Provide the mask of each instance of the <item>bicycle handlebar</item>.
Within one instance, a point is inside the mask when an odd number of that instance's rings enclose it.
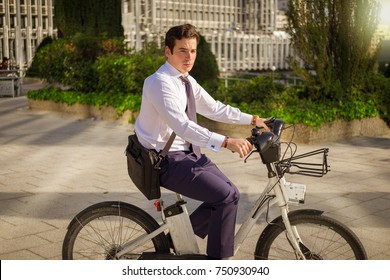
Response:
[[[279,119],[273,118],[274,117],[267,119],[264,123],[272,130],[268,131],[260,132],[261,128],[257,127],[252,129],[252,135],[248,138],[247,138],[250,143],[255,146],[256,150],[261,153],[263,153],[269,149],[272,146],[279,143],[280,136],[284,127],[284,121]]]
[[[246,139],[255,147],[255,150],[259,153],[263,163],[270,169],[268,164],[277,163],[280,174],[288,173],[293,174],[298,174],[310,176],[321,177],[328,173],[330,167],[327,162],[328,148],[323,148],[307,153],[295,156],[295,151],[291,155],[291,157],[281,159],[281,142],[280,140],[282,132],[284,129],[284,121],[276,118],[269,118],[264,122],[270,129],[270,131],[261,131],[262,127],[256,127],[252,129],[252,135]],[[315,155],[322,155],[322,162],[318,163],[299,162],[300,159]],[[255,151],[254,149],[244,161],[246,161]],[[297,168],[299,171],[290,171],[291,167]],[[287,144],[289,148],[291,141]]]

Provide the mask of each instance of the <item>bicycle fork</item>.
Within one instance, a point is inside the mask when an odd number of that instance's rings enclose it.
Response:
[[[288,203],[285,195],[282,190],[282,186],[286,185],[285,177],[281,177],[278,185],[273,190],[277,198],[277,203],[280,210],[281,215],[284,226],[285,224],[287,238],[289,242],[293,248],[296,254],[299,258],[304,260],[306,259],[305,254],[303,250],[308,251],[307,247],[303,244],[296,227],[291,225],[288,214],[289,212]]]
[[[271,203],[266,207],[269,207],[274,204],[279,205],[282,221],[286,228],[287,237],[291,245],[296,253],[300,259],[306,259],[303,251],[305,247],[308,250],[303,244],[296,227],[291,225],[288,215],[289,211],[286,196],[282,190],[282,186],[286,183],[284,177],[280,178],[280,180],[275,176],[271,176],[267,186],[261,195],[237,232],[235,238],[235,254],[239,250],[245,239],[263,212],[263,206],[267,203]],[[271,202],[272,198],[276,198],[277,202]]]

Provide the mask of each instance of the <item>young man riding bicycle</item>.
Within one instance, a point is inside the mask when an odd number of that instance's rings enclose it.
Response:
[[[210,259],[218,259],[227,258],[234,255],[234,237],[239,195],[238,189],[218,168],[207,156],[199,152],[199,147],[208,149],[217,152],[224,148],[238,153],[240,157],[245,157],[253,148],[246,138],[231,138],[209,130],[197,124],[195,112],[215,121],[226,123],[246,125],[250,124],[269,129],[264,123],[265,119],[241,112],[238,108],[231,107],[213,99],[196,81],[189,73],[195,62],[199,40],[199,35],[194,26],[187,24],[172,27],[166,34],[165,41],[165,51],[166,63],[144,81],[141,109],[135,125],[135,130],[140,143],[146,148],[161,151],[169,139],[172,132],[176,132],[176,137],[169,151],[168,155],[161,164],[160,183],[165,188],[183,195],[204,202],[191,214],[190,218],[195,234],[202,238],[208,236],[207,253]]]

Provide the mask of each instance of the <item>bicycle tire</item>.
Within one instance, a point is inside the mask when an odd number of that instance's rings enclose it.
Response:
[[[347,260],[352,259],[361,260],[368,259],[364,247],[358,238],[347,226],[336,220],[320,214],[299,213],[299,214],[289,216],[291,225],[297,227],[298,233],[306,249],[302,249],[306,259],[317,260]],[[271,259],[280,260],[287,260],[298,259],[294,251],[287,238],[284,225],[280,217],[275,219],[276,223],[272,223],[265,228],[258,240],[255,251],[255,259],[267,260]]]
[[[133,240],[142,234],[151,232],[155,230],[159,227],[158,223],[147,213],[141,209],[133,205],[116,201],[104,202],[92,205],[81,212],[72,220],[68,227],[68,230],[63,241],[62,254],[63,259],[69,260],[76,259],[118,259],[116,255],[121,249],[122,245]],[[139,247],[136,251],[126,254],[122,259],[138,259],[144,253],[165,253],[169,252],[169,244],[163,232],[145,244]]]

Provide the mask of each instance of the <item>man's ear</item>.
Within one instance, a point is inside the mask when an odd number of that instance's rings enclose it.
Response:
[[[164,53],[166,58],[168,58],[171,54],[172,56],[172,54],[168,46],[165,46]]]

